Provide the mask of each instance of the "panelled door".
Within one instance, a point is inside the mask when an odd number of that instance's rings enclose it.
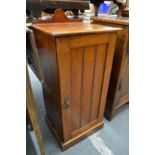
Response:
[[[128,48],[125,53],[125,54],[122,65],[122,69],[120,78],[119,89],[118,87],[119,91],[119,99],[118,106],[120,106],[125,103],[129,101],[129,53]]]
[[[116,100],[115,104],[116,108],[115,106],[116,109],[123,104],[129,101],[129,42],[128,37],[129,31],[128,33],[128,28],[123,28],[123,31],[120,32],[119,39],[119,45],[117,49],[116,50],[121,52],[122,56],[121,66],[119,78],[118,83],[117,96],[115,100]],[[122,46],[123,44],[125,46]],[[122,45],[121,44],[122,42]]]
[[[103,33],[105,34],[94,34],[66,37],[57,38],[56,42],[57,44],[57,53],[58,67],[60,75],[60,89],[61,99],[62,113],[64,136],[64,142],[78,135],[79,133],[84,131],[96,124],[103,119],[103,113],[106,96],[109,82],[109,78],[111,70],[113,56],[115,47],[110,45],[115,45],[116,35],[115,33],[110,34]]]

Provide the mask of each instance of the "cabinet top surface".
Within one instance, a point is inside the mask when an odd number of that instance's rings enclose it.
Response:
[[[122,25],[127,25],[128,27],[129,23],[129,18],[127,17],[108,17],[104,16],[106,17],[102,16],[104,17],[91,17],[91,20],[96,21],[105,22],[106,23],[110,23]]]
[[[94,24],[78,22],[74,23],[73,22],[71,23],[54,23],[42,24],[38,24],[32,25],[33,28],[43,32],[46,33],[50,34],[55,37],[62,36],[74,35],[81,34],[97,33],[108,32],[113,32],[121,30],[120,28],[114,28],[107,26],[100,25],[98,24]]]

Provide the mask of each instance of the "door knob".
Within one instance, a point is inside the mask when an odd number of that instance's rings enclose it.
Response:
[[[64,109],[66,109],[70,107],[70,103],[68,97],[65,97],[64,100]]]

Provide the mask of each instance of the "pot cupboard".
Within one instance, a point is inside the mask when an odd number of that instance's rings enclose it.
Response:
[[[103,115],[109,83],[115,47],[117,32],[121,30],[120,28],[115,28],[104,26],[97,24],[84,23],[79,20],[72,20],[67,18],[62,10],[58,9],[51,20],[46,21],[34,22],[32,28],[34,32],[40,63],[44,78],[43,89],[43,93],[45,102],[46,114],[46,120],[51,130],[54,134],[63,150],[69,147],[95,131],[103,127]]]

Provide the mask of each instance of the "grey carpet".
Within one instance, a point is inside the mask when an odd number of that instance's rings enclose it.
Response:
[[[87,138],[83,140],[69,149],[63,152],[61,150],[58,145],[56,140],[52,133],[50,131],[46,124],[44,116],[45,114],[44,104],[41,85],[39,81],[30,69],[29,68],[31,82],[35,100],[36,102],[37,111],[39,119],[41,131],[43,136],[43,140],[45,147],[46,155],[97,155],[101,155],[101,153],[94,147],[89,138]],[[108,148],[112,151],[114,155],[128,155],[129,153],[129,105],[127,104],[121,108],[117,111],[116,115],[111,122],[110,122],[105,119],[105,123],[104,128],[99,131],[99,136],[104,142]],[[28,144],[27,142],[27,150],[31,149],[31,147],[29,147],[30,143]],[[26,154],[29,155],[35,155],[34,152],[31,154]],[[26,151],[30,153],[32,151]]]

